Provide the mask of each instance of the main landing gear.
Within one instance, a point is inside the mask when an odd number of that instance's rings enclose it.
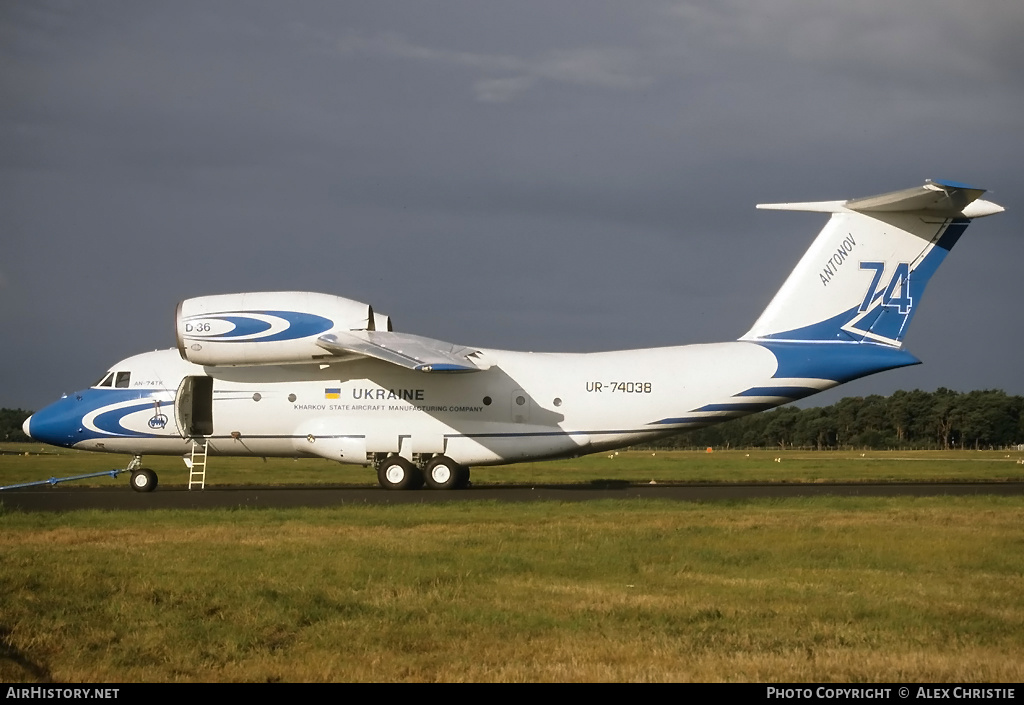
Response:
[[[130,485],[132,489],[138,492],[151,492],[156,489],[158,482],[158,478],[156,473],[149,469],[141,467],[142,455],[135,455],[128,465],[125,471],[130,472]]]
[[[469,486],[470,469],[442,455],[432,457],[422,469],[401,456],[391,455],[378,462],[377,472],[380,485],[387,490],[418,490],[425,484],[432,489],[443,490],[462,489]]]

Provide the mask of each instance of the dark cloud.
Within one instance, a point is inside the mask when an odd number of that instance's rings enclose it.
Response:
[[[755,212],[754,202],[848,198],[914,185],[931,176],[987,185],[1009,212],[975,224],[936,277],[906,342],[926,364],[849,385],[839,393],[888,392],[901,387],[1002,388],[1024,394],[1018,324],[1021,198],[1018,193],[1024,119],[1024,13],[1017,2],[713,2],[523,2],[494,5],[453,0],[444,3],[98,2],[7,2],[0,13],[0,228],[5,246],[0,265],[0,324],[6,332],[0,405],[39,407],[61,392],[84,386],[120,357],[171,344],[171,311],[181,297],[241,290],[310,289],[368,301],[393,316],[400,328],[468,344],[541,350],[596,350],[732,339],[746,331],[822,224],[816,215]]]

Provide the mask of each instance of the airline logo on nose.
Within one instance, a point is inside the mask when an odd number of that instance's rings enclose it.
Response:
[[[151,429],[156,430],[165,428],[168,421],[167,416],[161,413],[161,402],[158,400],[154,400],[154,407],[153,411],[154,415],[149,419],[148,424]]]

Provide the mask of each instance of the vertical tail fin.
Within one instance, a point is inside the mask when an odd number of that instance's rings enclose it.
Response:
[[[759,208],[832,213],[831,218],[758,320],[740,340],[769,340],[810,342],[869,342],[899,348],[929,280],[972,219],[1001,212],[1004,208],[979,198],[984,190],[949,181],[929,181],[920,187],[847,201],[807,203],[763,204]]]

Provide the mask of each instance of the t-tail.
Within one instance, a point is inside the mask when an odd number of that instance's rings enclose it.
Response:
[[[950,181],[927,181],[923,186],[864,198],[829,202],[762,204],[758,208],[831,213],[831,218],[766,309],[741,340],[760,343],[774,352],[781,364],[799,368],[800,376],[826,377],[838,383],[887,369],[920,362],[902,349],[902,343],[928,282],[973,218],[1000,213],[1004,208],[979,198],[985,190]]]

